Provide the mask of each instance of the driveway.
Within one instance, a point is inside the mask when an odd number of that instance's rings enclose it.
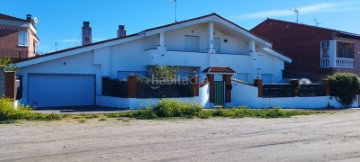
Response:
[[[96,119],[87,120],[84,124],[74,119],[66,121],[42,122],[27,122],[19,124],[0,125],[0,161],[113,161],[305,161],[360,161],[360,111],[356,110],[338,111],[333,114],[327,114],[304,116],[282,119],[255,119],[251,118],[241,119],[209,119],[203,120],[199,119],[183,120],[144,120],[110,119],[103,121]]]

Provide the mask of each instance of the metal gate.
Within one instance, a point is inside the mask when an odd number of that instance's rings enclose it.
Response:
[[[214,105],[217,106],[223,106],[225,103],[225,93],[224,82],[222,81],[215,81],[215,98]]]

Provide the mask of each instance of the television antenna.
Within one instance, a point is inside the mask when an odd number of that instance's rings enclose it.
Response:
[[[297,17],[296,22],[299,23],[299,16],[300,10],[296,8],[292,11],[296,14]]]
[[[319,24],[322,24],[317,20],[319,19],[315,18],[310,20],[314,21],[315,25],[315,26],[319,26]]]

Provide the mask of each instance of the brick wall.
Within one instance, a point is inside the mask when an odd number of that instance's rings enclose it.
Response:
[[[0,26],[0,57],[9,57],[15,59],[23,59],[36,56],[35,55],[34,50],[34,43],[38,41],[34,34],[32,33],[30,29],[25,29],[28,34],[28,47],[24,47],[18,46],[19,40],[19,31],[23,31],[17,28],[12,29],[10,28],[1,28]]]
[[[333,32],[329,30],[324,30],[317,28],[285,22],[268,19],[250,31],[268,40],[273,44],[273,48],[280,51],[283,54],[291,58],[294,61],[288,66],[286,66],[286,70],[290,70],[297,71],[320,74],[328,74],[333,72],[333,69],[328,69],[320,68],[320,41],[333,40]]]
[[[15,72],[5,72],[5,96],[6,98],[15,99],[16,97],[16,86],[15,82],[16,76]]]

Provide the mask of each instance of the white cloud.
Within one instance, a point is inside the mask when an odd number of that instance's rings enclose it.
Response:
[[[308,14],[317,13],[334,12],[338,12],[353,11],[360,10],[360,8],[353,8],[354,4],[358,4],[357,2],[355,3],[354,2],[350,3],[332,3],[328,2],[330,3],[321,3],[305,6],[299,7],[297,8],[299,11],[301,15]],[[277,17],[290,16],[294,15],[294,11],[291,9],[279,9],[281,10],[276,10],[266,11],[254,13],[239,15],[232,16],[233,19],[238,19],[236,20],[245,19],[263,18],[270,17]]]

